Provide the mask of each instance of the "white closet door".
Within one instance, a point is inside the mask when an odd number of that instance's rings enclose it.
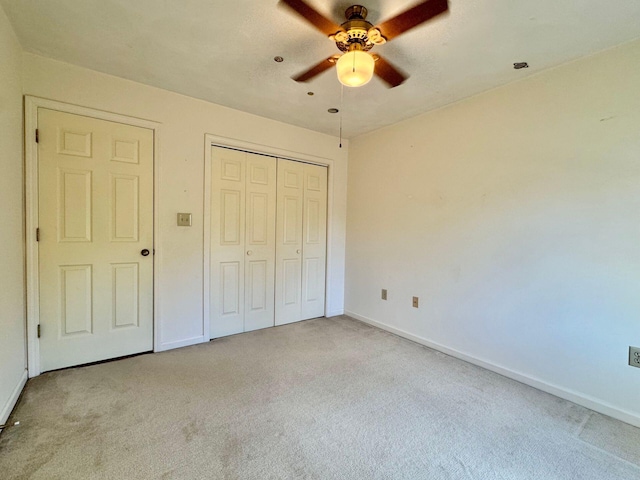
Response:
[[[275,229],[276,187],[276,158],[263,156],[212,146],[211,245],[211,289],[210,294],[211,306],[210,331],[213,338],[274,326]]]
[[[276,277],[275,300],[275,325],[281,325],[301,320],[302,265],[304,179],[304,164],[288,160],[278,159],[278,173],[276,237]]]
[[[246,168],[245,153],[234,150],[212,147],[212,154],[211,237],[211,313],[210,331],[212,338],[244,332],[244,314],[245,302],[244,298],[245,216],[245,172]]]
[[[304,201],[303,224],[302,289],[301,300],[301,320],[324,316],[325,310],[326,245],[327,188],[327,168],[308,164],[304,168]]]
[[[252,154],[247,154],[246,171],[246,191],[245,288],[244,331],[247,331],[274,326],[274,307],[276,204],[276,158]]]
[[[311,318],[323,316],[325,311],[326,243],[327,193],[327,169],[324,167],[286,160],[278,159],[278,201],[276,267],[276,325],[280,325]]]

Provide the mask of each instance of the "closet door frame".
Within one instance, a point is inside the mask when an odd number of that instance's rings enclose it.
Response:
[[[205,134],[204,196],[204,240],[203,245],[204,249],[203,276],[204,280],[203,291],[203,325],[205,338],[210,338],[210,326],[209,322],[211,305],[209,295],[211,284],[210,271],[211,213],[211,202],[212,186],[211,182],[212,162],[211,147],[219,147],[235,149],[251,153],[271,156],[283,159],[297,161],[327,167],[327,232],[326,255],[325,296],[325,315],[330,312],[329,308],[332,292],[331,288],[332,268],[332,229],[333,207],[334,164],[333,160],[304,153],[291,151],[268,145],[262,145],[244,141],[210,134]]]

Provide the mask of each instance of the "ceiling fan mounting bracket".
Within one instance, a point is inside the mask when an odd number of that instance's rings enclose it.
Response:
[[[345,10],[345,16],[347,20],[353,20],[358,19],[365,20],[369,11],[364,6],[360,5],[352,5]]]

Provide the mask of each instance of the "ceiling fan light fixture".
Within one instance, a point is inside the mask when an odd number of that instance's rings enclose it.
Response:
[[[339,81],[344,85],[350,87],[357,87],[365,85],[370,81],[374,74],[375,62],[374,58],[367,52],[357,49],[353,49],[340,57],[336,63],[336,70]]]

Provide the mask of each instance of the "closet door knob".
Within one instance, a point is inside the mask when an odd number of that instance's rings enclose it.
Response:
[[[301,250],[299,249],[297,249],[296,253],[299,254],[301,253]]]
[[[250,256],[251,256],[253,252],[250,250],[248,252],[247,250],[247,255]]]
[[[150,252],[148,249],[144,249],[141,251],[141,255],[143,256],[147,256],[151,253]]]

